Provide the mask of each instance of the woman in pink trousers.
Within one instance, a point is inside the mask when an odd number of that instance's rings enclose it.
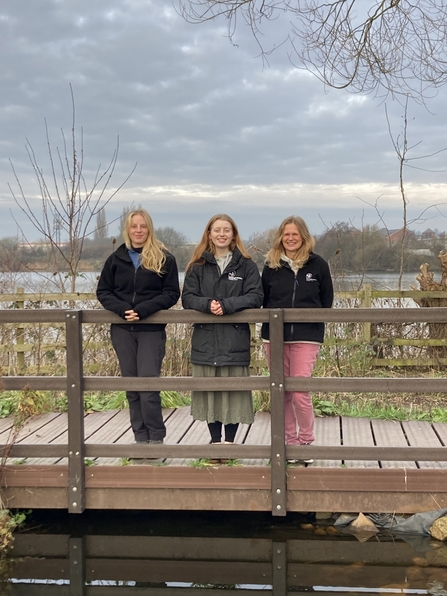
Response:
[[[268,253],[262,275],[265,308],[331,308],[333,301],[333,285],[328,263],[313,251],[315,242],[302,218],[295,216],[288,216],[280,225],[274,237],[271,248]],[[324,338],[324,323],[295,323],[284,323],[284,376],[289,377],[311,377],[320,348]],[[308,392],[285,391],[285,440],[287,445],[308,445],[314,442],[314,414],[311,396]],[[264,322],[261,333],[266,348],[268,360],[270,361],[269,324]],[[313,464],[312,458],[301,460],[288,460],[288,463]]]

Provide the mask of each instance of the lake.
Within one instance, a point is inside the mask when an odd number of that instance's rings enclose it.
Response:
[[[141,596],[188,596],[194,593],[211,596],[217,588],[235,596],[270,594],[278,596],[303,592],[323,592],[445,595],[447,583],[447,546],[424,535],[398,536],[385,532],[354,535],[334,527],[334,519],[328,514],[289,514],[283,518],[273,518],[269,513],[181,512],[146,511],[106,512],[90,510],[81,515],[72,515],[59,511],[35,511],[30,514],[27,530],[18,534],[3,574],[4,593],[13,596]]]
[[[363,284],[370,283],[375,290],[396,290],[398,287],[398,280],[399,274],[395,272],[371,272],[364,275],[353,274],[345,275],[342,277],[334,278],[334,284],[337,291],[355,291]],[[13,293],[15,287],[24,287],[26,292],[36,292],[40,291],[55,292],[60,292],[60,282],[59,277],[47,272],[28,272],[24,273],[15,273],[1,274],[9,277],[7,285],[13,287],[7,291]],[[79,274],[76,285],[77,291],[82,292],[95,292],[98,277],[100,272],[86,272]],[[417,272],[407,272],[403,274],[402,283],[402,289],[407,290],[411,289],[411,285],[418,287],[416,279]],[[69,282],[62,273],[62,280],[66,285],[66,291],[69,291],[70,280]],[[184,278],[184,272],[179,273],[180,282],[182,283]]]

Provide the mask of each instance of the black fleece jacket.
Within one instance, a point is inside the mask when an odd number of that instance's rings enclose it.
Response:
[[[262,286],[259,271],[255,263],[250,259],[245,258],[238,249],[234,249],[232,259],[222,274],[213,255],[207,252],[203,253],[204,264],[195,264],[186,272],[181,300],[185,309],[193,309],[210,314],[210,304],[213,299],[218,300],[222,306],[224,315],[248,309],[261,307],[263,297]],[[191,361],[195,364],[218,366],[233,365],[248,366],[250,362],[250,333],[248,324],[195,324],[192,339]],[[215,317],[222,321],[222,316]]]
[[[138,315],[141,320],[161,310],[168,309],[177,303],[180,295],[177,264],[173,255],[166,250],[166,259],[161,275],[140,266],[136,269],[130,257],[126,245],[122,244],[106,261],[100,276],[96,293],[99,301],[103,307],[114,312],[124,319],[125,311],[133,309]],[[164,329],[164,324],[139,324],[134,325],[130,324],[125,325],[126,329],[136,331],[155,331]]]
[[[296,275],[287,263],[282,260],[280,269],[274,269],[265,264],[262,274],[262,281],[264,293],[264,308],[331,308],[334,296],[332,280],[329,267],[325,260],[317,254],[311,253],[308,260]],[[285,323],[284,328],[284,341],[304,341],[322,343],[324,338],[324,323]],[[263,323],[261,333],[262,338],[269,339],[269,324]]]

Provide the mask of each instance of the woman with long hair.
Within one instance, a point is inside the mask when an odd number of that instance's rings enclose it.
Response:
[[[318,255],[313,252],[315,241],[302,217],[290,216],[281,223],[273,239],[271,248],[267,254],[262,276],[265,308],[331,308],[333,301],[333,284],[328,264]],[[324,338],[324,323],[307,323],[295,322],[284,324],[284,373],[286,377],[311,377],[320,348]],[[285,443],[291,445],[306,445],[314,442],[314,414],[311,397],[308,392],[285,391]],[[261,335],[264,340],[268,358],[270,361],[269,325],[265,322],[262,326]],[[314,463],[310,458],[301,460],[289,460],[289,463]]]
[[[210,219],[187,267],[182,295],[184,309],[192,309],[220,317],[247,309],[258,308],[262,305],[263,296],[259,270],[244,247],[234,220],[226,214],[217,214]],[[194,377],[235,377],[249,376],[250,352],[250,331],[247,323],[229,324],[196,323],[193,329],[191,359]],[[207,421],[212,443],[221,443],[223,426],[224,442],[233,444],[239,423],[252,423],[254,418],[251,391],[192,391],[191,413],[194,419]]]
[[[112,343],[118,358],[122,377],[155,377],[160,376],[166,341],[165,324],[138,323],[142,320],[158,311],[172,307],[178,300],[180,294],[177,265],[174,257],[156,237],[151,216],[143,209],[130,211],[126,219],[123,234],[125,242],[107,259],[100,276],[97,289],[97,297],[103,307],[119,315],[128,324],[111,324]],[[166,432],[162,414],[160,395],[159,391],[127,391],[126,396],[129,403],[131,425],[136,443],[163,443]]]

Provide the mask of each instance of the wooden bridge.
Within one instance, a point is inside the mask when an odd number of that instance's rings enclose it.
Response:
[[[286,515],[287,511],[418,512],[447,507],[447,425],[412,422],[399,423],[334,417],[317,419],[316,444],[305,446],[284,446],[284,390],[355,391],[443,392],[446,388],[445,378],[283,378],[283,322],[305,321],[446,322],[447,312],[445,308],[417,309],[252,310],[223,318],[225,323],[270,321],[272,357],[270,376],[220,379],[176,377],[154,378],[126,378],[83,376],[82,324],[123,321],[106,311],[52,310],[0,311],[0,323],[65,322],[67,343],[67,375],[59,377],[2,377],[4,388],[11,391],[24,389],[67,391],[69,413],[38,416],[30,421],[11,445],[10,434],[11,421],[0,420],[0,447],[7,462],[2,471],[2,492],[8,507],[29,508],[67,508],[70,513],[80,513],[86,509],[113,509],[270,511],[275,515]],[[205,424],[192,421],[187,408],[166,411],[167,441],[162,445],[135,445],[130,432],[127,411],[84,414],[83,391],[217,389],[224,387],[229,390],[236,388],[271,390],[272,416],[258,412],[254,425],[240,427],[235,445],[209,445]],[[167,311],[150,317],[152,321],[175,323],[217,321],[211,316],[189,311]],[[237,459],[243,465],[194,467],[186,464],[191,460],[210,457]],[[161,462],[144,465],[116,465],[120,458],[161,458]],[[311,467],[287,467],[287,458],[313,457],[317,462]]]

